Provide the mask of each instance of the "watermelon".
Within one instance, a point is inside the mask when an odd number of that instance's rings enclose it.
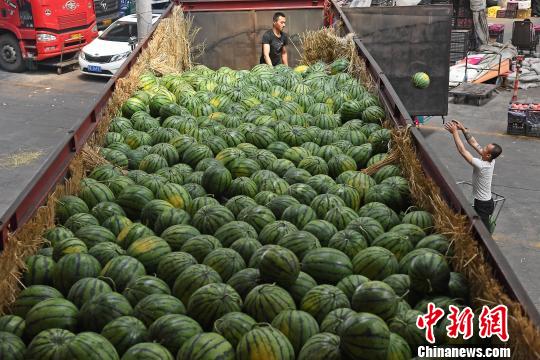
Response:
[[[336,285],[339,289],[343,291],[349,300],[352,301],[352,297],[356,289],[361,285],[370,280],[366,277],[361,275],[352,274],[344,278]]]
[[[411,79],[413,86],[414,86],[419,89],[424,89],[430,86],[430,79],[429,75],[424,72],[418,72],[413,75]]]
[[[330,240],[338,231],[336,227],[331,223],[325,220],[320,220],[316,219],[311,221],[304,226],[303,231],[308,232],[314,235],[319,241],[322,246],[327,246]]]
[[[349,308],[337,308],[339,309],[332,310],[324,319],[321,324],[320,328],[321,332],[326,332],[334,334],[339,334],[342,323],[357,312]]]
[[[418,317],[424,315],[422,312],[414,310],[408,310],[402,313],[397,313],[395,317],[389,321],[389,328],[392,332],[397,334],[403,338],[410,346],[414,348],[418,346],[426,344],[425,334],[425,330],[419,329],[416,323]]]
[[[90,214],[84,213],[77,213],[68,218],[64,224],[64,225],[74,233],[75,233],[80,229],[85,226],[90,225],[99,225],[99,221],[95,217]]]
[[[55,215],[57,219],[60,223],[64,223],[69,217],[78,213],[89,213],[89,208],[84,200],[78,197],[70,195],[66,195],[57,200],[55,207]]]
[[[420,240],[416,245],[416,249],[423,248],[429,248],[437,251],[444,255],[451,256],[453,255],[453,250],[449,241],[446,236],[439,234],[433,234],[425,237]],[[410,226],[415,226],[411,224]]]
[[[77,320],[79,312],[76,306],[67,300],[60,298],[49,298],[38,303],[31,308],[26,315],[25,319],[26,325],[26,333],[29,337],[33,337],[44,330],[54,328],[65,329],[70,331],[74,331],[77,325]]]
[[[383,227],[386,232],[401,222],[398,216],[395,211],[390,208],[386,205],[382,203],[378,202],[371,202],[361,207],[358,213],[360,217],[370,217],[378,221]]]
[[[140,320],[148,327],[156,320],[162,316],[169,314],[185,314],[186,310],[184,304],[177,298],[171,295],[155,293],[147,296],[140,300],[133,309],[133,316]]]
[[[162,211],[158,216],[155,221],[154,226],[154,230],[157,234],[161,234],[167,229],[175,225],[186,225],[190,222],[191,218],[189,214],[185,211],[181,209],[175,208],[169,208]]]
[[[186,304],[188,303],[191,296],[194,292],[205,285],[213,283],[221,283],[222,279],[218,273],[207,265],[199,264],[188,266],[176,279],[172,289],[172,294]]]
[[[420,240],[427,236],[424,231],[416,225],[410,224],[399,224],[390,229],[389,232],[397,233],[407,238],[408,241],[414,246],[416,246]],[[426,247],[424,246],[418,246],[421,247]],[[438,236],[437,234],[433,236]]]
[[[448,290],[448,285],[450,278],[450,271],[449,266],[445,259],[442,255],[431,253],[425,253],[415,257],[411,262],[409,267],[408,274],[410,278],[411,289],[423,294],[444,293]]]
[[[450,274],[450,278],[448,286],[449,295],[453,298],[460,299],[465,302],[467,302],[469,298],[469,286],[465,277],[462,273],[452,272]]]
[[[365,311],[377,315],[386,320],[392,318],[396,312],[399,299],[392,288],[386,283],[379,281],[368,281],[359,286],[355,291],[352,298],[352,308],[357,311]]]
[[[197,264],[196,259],[191,255],[187,253],[183,252],[172,252],[161,257],[157,269],[157,276],[164,281],[171,287],[173,286],[176,279],[181,273],[191,265]]]
[[[129,302],[133,307],[141,300],[145,297],[151,294],[170,294],[170,290],[168,285],[162,280],[154,276],[145,275],[137,278],[130,282],[122,294]]]
[[[109,341],[115,348],[118,354],[122,355],[130,348],[135,345],[146,341],[148,336],[146,327],[144,325],[141,321],[131,316],[121,316],[108,323],[101,332],[101,335]]]
[[[0,332],[6,332],[11,333],[15,335],[20,338],[23,336],[26,325],[24,319],[16,315],[5,315],[0,317]]]
[[[148,273],[152,273],[156,271],[161,256],[165,255],[171,252],[171,248],[167,242],[161,238],[154,236],[149,236],[135,241],[128,247],[127,252],[128,255],[136,259],[143,264]]]
[[[24,358],[25,350],[25,345],[23,341],[18,337],[10,332],[0,331],[0,358],[8,360],[21,360]]]
[[[309,313],[316,319],[319,324],[321,324],[325,317],[332,311],[339,308],[350,308],[350,303],[345,294],[337,287],[330,285],[317,285],[308,291],[303,298],[301,302],[300,309]]]
[[[319,283],[332,284],[336,284],[345,277],[352,274],[353,266],[348,256],[341,251],[331,248],[323,247],[308,251],[302,260],[302,270],[314,278]]]
[[[173,251],[177,251],[181,249],[184,244],[190,239],[200,234],[200,232],[195,228],[189,225],[183,224],[178,225],[174,225],[168,228],[161,233],[161,238],[165,240],[169,245]]]
[[[155,343],[145,342],[141,342],[131,347],[126,351],[122,357],[123,360],[174,360],[173,355],[163,346],[159,344]]]
[[[67,294],[72,285],[76,283],[80,279],[87,277],[97,277],[101,270],[101,265],[93,256],[81,253],[75,253],[71,254],[68,254],[62,257],[54,267],[53,276],[53,283],[55,287],[63,293]]]
[[[357,255],[352,259],[353,271],[356,274],[362,275],[372,280],[382,280],[390,275],[398,272],[399,266],[398,260],[392,252],[384,248],[375,246],[371,246],[357,253]]]
[[[108,201],[114,201],[115,197],[111,190],[105,185],[100,183],[96,183],[91,185],[83,187],[79,194],[80,198],[85,202],[88,207],[88,209],[92,208],[96,205],[101,202]],[[87,209],[85,212],[89,212]]]
[[[399,273],[405,274],[409,274],[408,273],[412,260],[418,256],[426,253],[430,253],[442,255],[438,251],[428,248],[419,248],[413,250],[404,256],[399,262]]]
[[[121,248],[121,247],[114,243],[108,242],[103,242],[96,245],[89,249],[89,254],[95,258],[99,262],[102,267],[106,265],[109,261],[116,257],[126,254],[125,250]]]
[[[243,310],[254,319],[259,322],[266,322],[271,323],[276,316],[283,310],[295,310],[296,308],[294,301],[287,291],[277,285],[267,284],[255,286],[246,296]]]
[[[227,281],[233,275],[246,267],[245,261],[237,252],[232,249],[224,248],[217,248],[209,253],[204,259],[202,263],[212,268],[219,274],[223,281]]]
[[[335,195],[331,194],[322,194],[316,196],[311,203],[310,206],[315,212],[317,217],[324,218],[329,210],[335,207],[340,206],[345,206],[345,202],[339,197]]]
[[[306,224],[313,220],[317,219],[317,213],[310,207],[306,205],[302,204],[294,205],[287,207],[280,218],[283,220],[288,221],[293,224],[299,228],[303,228]]]
[[[25,357],[29,359],[52,360],[60,358],[60,355],[64,353],[67,345],[69,343],[75,338],[75,334],[65,329],[48,329],[44,330],[34,337],[28,346]]]
[[[260,273],[258,269],[252,268],[247,268],[238,272],[231,277],[227,283],[229,285],[234,288],[239,295],[244,299],[251,290],[260,284]]]
[[[422,230],[429,234],[433,231],[434,223],[433,215],[426,211],[411,211],[406,214],[402,219],[402,223],[414,224],[421,228]]]
[[[79,317],[79,325],[81,329],[92,331],[100,332],[105,325],[111,321],[121,316],[130,316],[133,310],[129,303],[121,294],[113,292],[105,292],[90,298],[90,299],[81,306]]]
[[[57,290],[52,287],[44,285],[32,285],[22,290],[17,297],[11,307],[11,313],[20,317],[25,318],[29,310],[35,305],[47,299],[56,298],[63,298],[63,295]]]
[[[390,332],[385,322],[379,317],[370,313],[361,312],[350,317],[341,325],[340,340],[341,338],[340,348],[344,355],[359,360],[386,360],[388,355],[388,349],[390,341]]]
[[[170,314],[159,317],[148,329],[149,338],[165,346],[172,354],[176,354],[182,345],[193,336],[202,333],[202,328],[196,321],[187,316],[179,314]]]
[[[171,204],[163,200],[155,199],[148,202],[141,210],[140,220],[144,225],[149,226],[155,224],[156,220],[159,215],[166,210],[175,208]]]
[[[352,209],[346,206],[336,206],[328,211],[325,216],[325,220],[331,223],[339,230],[345,229],[350,222],[359,217],[357,213]]]
[[[113,215],[105,220],[102,224],[102,226],[106,228],[112,232],[115,236],[118,236],[122,230],[126,227],[131,226],[132,222],[128,217],[120,215]]]
[[[295,283],[300,271],[300,264],[296,255],[289,249],[279,246],[275,246],[268,249],[262,253],[258,267],[260,272],[261,279],[270,283],[278,283],[276,284],[287,287]]]
[[[391,251],[396,257],[399,260],[408,253],[413,250],[413,246],[409,240],[407,236],[404,236],[396,232],[390,232],[392,231],[382,234],[376,238],[371,242],[371,246],[383,247]]]
[[[139,218],[140,213],[145,204],[150,201],[154,199],[154,194],[150,190],[145,187],[138,185],[128,185],[118,196],[116,201],[124,210],[129,217],[135,219]]]
[[[231,344],[222,336],[216,333],[210,332],[208,333],[200,333],[195,335],[186,341],[180,349],[176,358],[178,360],[211,360],[215,359],[230,360],[235,360],[235,351]]]
[[[246,237],[257,238],[257,232],[254,227],[246,222],[242,221],[232,221],[220,227],[213,235],[220,240],[221,244],[225,247],[230,247],[231,244],[238,239]]]
[[[230,210],[223,206],[219,205],[207,205],[199,209],[193,216],[192,221],[192,225],[196,227],[202,234],[211,234],[215,233],[217,229],[227,223],[234,220],[234,216]]]
[[[363,217],[361,216],[351,221],[346,228],[346,230],[351,230],[355,231],[359,233],[366,239],[369,244],[376,238],[380,235],[384,233],[384,229],[380,223],[376,220],[372,218],[368,217]]]
[[[215,321],[213,331],[219,334],[225,338],[235,349],[243,336],[255,326],[256,322],[250,316],[245,314],[241,312],[230,312]]]
[[[101,294],[113,292],[111,288],[105,281],[95,278],[87,277],[79,280],[75,283],[71,287],[68,294],[67,299],[80,308],[88,301],[94,297]]]
[[[243,360],[258,359],[262,353],[265,359],[295,360],[295,352],[293,346],[284,334],[270,325],[258,325],[257,326],[245,334],[241,339],[236,350],[236,359]]]
[[[277,315],[272,322],[272,326],[278,330],[288,338],[296,354],[298,354],[307,340],[319,332],[319,326],[317,322],[309,313],[299,310],[284,310]]]
[[[212,329],[215,321],[227,313],[240,311],[242,307],[242,300],[239,294],[230,286],[226,284],[218,284],[214,283],[203,286],[192,294],[188,303],[187,310],[190,317],[194,319],[206,330]]]
[[[43,237],[47,240],[52,244],[53,246],[56,241],[65,239],[70,237],[74,237],[74,234],[68,229],[60,226],[56,226],[56,227],[49,229],[44,232]]]
[[[22,280],[26,286],[37,285],[52,285],[53,281],[53,272],[55,265],[55,261],[51,257],[40,255],[33,255],[25,259],[25,263],[26,269],[23,275]]]
[[[313,336],[308,340],[306,342],[302,348],[297,358],[299,360],[341,360],[342,358],[339,346],[340,344],[340,340],[339,336],[326,332],[322,332]]]
[[[210,235],[198,235],[193,237],[186,241],[184,245],[182,246],[181,251],[191,254],[198,262],[203,262],[204,258],[214,250],[222,247],[218,239]]]
[[[328,243],[328,247],[336,249],[341,251],[347,255],[351,259],[353,259],[359,251],[364,250],[368,245],[366,240],[360,233],[353,230],[341,230],[332,237]]]
[[[297,256],[300,261],[303,259],[305,254],[309,251],[313,249],[320,248],[320,244],[318,239],[312,234],[306,231],[296,231],[288,234],[283,237],[278,241],[278,245],[282,246],[290,250]]]
[[[398,297],[402,298],[406,298],[410,290],[410,279],[408,275],[402,274],[393,274],[384,279],[383,282],[390,286],[394,291]]]
[[[104,266],[100,274],[103,279],[117,291],[123,291],[128,284],[135,278],[145,275],[146,272],[143,264],[136,259],[130,256],[126,256],[119,256],[112,259]]]

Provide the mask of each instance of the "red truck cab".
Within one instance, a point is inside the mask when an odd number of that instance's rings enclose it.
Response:
[[[98,36],[93,0],[0,0],[0,68],[13,72],[20,72],[25,70],[30,63],[62,56],[66,57],[72,55],[85,45]]]

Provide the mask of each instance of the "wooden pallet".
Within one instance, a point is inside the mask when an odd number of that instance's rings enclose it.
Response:
[[[449,94],[453,96],[453,102],[457,104],[463,103],[466,104],[472,104],[478,106],[483,105],[489,101],[493,96],[498,85],[489,84],[464,83],[449,91]]]

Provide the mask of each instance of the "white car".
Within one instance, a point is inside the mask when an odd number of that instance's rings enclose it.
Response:
[[[137,41],[137,16],[133,14],[121,18],[113,23],[95,39],[89,44],[82,48],[79,54],[79,63],[81,71],[86,74],[98,76],[109,77],[113,76],[119,69],[125,60],[132,52],[132,43]],[[161,14],[152,14],[152,25],[159,19]]]

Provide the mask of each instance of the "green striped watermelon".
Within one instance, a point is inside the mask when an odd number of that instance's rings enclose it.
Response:
[[[116,235],[106,228],[102,226],[96,225],[89,225],[81,228],[75,233],[76,237],[83,241],[89,249],[99,243],[106,242],[116,242]]]
[[[79,327],[84,330],[100,332],[105,325],[111,321],[121,316],[130,316],[133,310],[127,299],[120,294],[115,292],[105,292],[91,298],[81,306],[79,317]]]
[[[103,242],[96,245],[89,249],[89,254],[93,256],[101,265],[103,267],[111,260],[116,257],[126,254],[125,250],[116,244],[111,242]]]
[[[165,347],[161,345],[156,343],[146,342],[141,342],[129,348],[122,357],[122,360],[174,360],[173,356]]]
[[[188,316],[179,314],[170,314],[162,316],[152,323],[152,325],[148,328],[149,338],[156,342],[158,342],[168,349],[172,354],[176,354],[183,344],[192,337],[203,332],[203,330],[197,322]]]
[[[324,319],[321,324],[320,328],[321,332],[325,332],[335,334],[339,334],[342,323],[357,312],[349,308],[337,308],[339,309],[332,310]]]
[[[182,246],[181,251],[191,254],[198,262],[202,263],[205,257],[209,254],[214,250],[222,247],[218,239],[210,235],[198,235],[186,241],[186,243]]]
[[[372,280],[381,280],[393,274],[398,272],[399,267],[398,260],[392,252],[384,248],[375,246],[371,246],[357,253],[357,255],[352,259],[353,271],[356,274],[362,275]]]
[[[340,340],[339,336],[326,332],[322,332],[311,337],[303,346],[297,358],[299,360],[341,360],[342,358],[339,346],[340,344]]]
[[[338,231],[336,227],[331,223],[325,220],[316,219],[311,221],[304,226],[303,231],[306,231],[314,235],[319,241],[322,246],[327,246],[330,240]]]
[[[55,328],[64,329],[71,331],[76,329],[79,312],[76,306],[67,300],[60,298],[49,298],[38,303],[31,308],[26,315],[25,319],[26,325],[26,334],[31,338],[35,336],[43,330]]]
[[[178,352],[176,359],[179,360],[211,360],[215,359],[230,360],[235,360],[235,351],[231,344],[222,336],[216,333],[211,332],[209,333],[202,333],[195,335],[185,342]]]
[[[379,316],[385,320],[392,318],[396,312],[399,299],[392,288],[386,283],[379,281],[368,281],[359,286],[355,291],[352,298],[352,308],[357,311],[362,311],[371,313]]]
[[[233,275],[246,267],[245,261],[237,252],[232,249],[224,248],[217,248],[209,253],[204,259],[202,263],[212,268],[221,276],[222,280],[226,282]]]
[[[423,294],[444,293],[448,290],[448,285],[450,278],[450,271],[449,266],[445,259],[442,255],[430,253],[425,253],[415,257],[411,262],[409,267],[408,274],[410,278],[411,288],[412,289]]]
[[[296,308],[294,301],[287,291],[277,285],[269,284],[263,284],[255,287],[249,292],[245,298],[243,311],[245,312],[259,322],[266,322],[271,323],[276,316],[283,310],[295,310]]]
[[[88,254],[78,253],[71,254],[68,254],[62,257],[54,267],[53,276],[53,285],[64,294],[67,295],[72,285],[76,283],[79,280],[86,277],[97,277],[101,270],[101,265],[94,257]]]
[[[225,247],[230,247],[233,242],[241,238],[248,237],[257,238],[257,232],[254,227],[246,222],[242,221],[232,221],[220,227],[213,235],[220,240],[221,244]]]
[[[165,255],[171,252],[171,248],[167,242],[161,238],[154,236],[149,236],[135,241],[127,248],[127,254],[138,260],[139,262],[143,264],[148,273],[152,273],[156,271],[161,256]]]
[[[397,334],[403,338],[410,346],[414,348],[418,346],[426,344],[426,342],[424,330],[418,328],[416,322],[418,317],[424,315],[422,312],[415,310],[408,310],[402,313],[397,313],[395,317],[389,321],[389,328],[392,332]]]
[[[20,338],[22,338],[26,326],[24,319],[16,315],[5,315],[0,317],[0,332],[6,332],[11,333],[15,335]]]
[[[254,268],[247,268],[240,271],[235,274],[228,280],[227,284],[234,288],[239,295],[244,299],[250,291],[261,283],[259,270]]]
[[[390,332],[385,322],[379,317],[370,313],[361,312],[348,318],[342,325],[340,335],[341,342],[340,347],[344,355],[354,359],[363,360],[386,360],[388,355],[388,349],[390,341]]]
[[[352,274],[353,266],[348,256],[339,250],[327,247],[322,247],[308,251],[302,260],[302,270],[314,278],[318,283],[331,284],[336,284],[345,277]]]
[[[183,252],[172,252],[163,256],[162,256],[158,264],[157,271],[157,276],[161,279],[165,281],[169,286],[169,287],[173,287],[175,281],[178,276],[186,269],[191,265],[197,264],[196,259],[191,255],[187,253]]]
[[[391,251],[396,257],[399,260],[408,253],[413,250],[413,246],[407,237],[395,232],[390,231],[379,236],[371,242],[371,246],[383,247]]]
[[[121,316],[106,324],[100,334],[109,341],[115,348],[118,354],[121,356],[130,348],[135,345],[146,341],[148,337],[147,329],[141,321],[131,316]]]
[[[8,360],[21,360],[24,358],[25,350],[25,345],[23,341],[18,337],[10,332],[0,331],[0,358]]]
[[[123,255],[114,258],[107,263],[103,268],[99,275],[117,291],[123,291],[128,284],[134,279],[138,277],[146,274],[144,265],[136,259],[130,256]]]
[[[301,310],[308,312],[321,324],[325,317],[332,311],[339,308],[350,308],[350,303],[345,294],[337,287],[330,285],[317,285],[307,292],[301,302]]]
[[[353,230],[341,230],[332,237],[328,243],[328,247],[336,249],[341,251],[347,255],[351,260],[355,257],[358,252],[368,247],[367,241],[365,239],[360,233]]]
[[[358,213],[360,217],[370,217],[378,221],[383,227],[387,231],[400,223],[399,216],[390,208],[386,205],[382,203],[378,202],[371,202],[361,207]]]
[[[258,267],[260,272],[261,279],[270,283],[276,283],[282,286],[291,286],[296,280],[300,271],[300,264],[296,255],[289,249],[279,246],[275,246],[268,249],[262,253]]]
[[[208,266],[203,264],[196,264],[188,267],[176,278],[172,290],[172,294],[186,304],[188,303],[191,296],[194,292],[205,285],[222,282],[220,275],[214,270]]]
[[[426,235],[424,231],[416,225],[410,224],[400,224],[395,226],[389,230],[390,232],[397,233],[401,235],[406,237],[409,242],[415,247],[421,239],[422,240]],[[425,247],[424,245],[419,247]]]
[[[66,195],[57,200],[55,207],[55,215],[57,219],[60,223],[64,223],[69,217],[78,213],[89,213],[90,210],[85,201],[78,197],[70,195]]]
[[[71,230],[74,234],[81,228],[88,225],[99,225],[99,221],[95,217],[90,214],[84,213],[78,213],[68,218],[64,224],[64,226]]]
[[[215,283],[203,286],[192,294],[188,303],[187,310],[190,317],[194,319],[206,330],[212,329],[215,321],[227,313],[240,311],[242,307],[242,300],[239,294],[230,286],[226,284],[219,284]]]
[[[402,223],[407,223],[416,225],[429,234],[433,231],[434,223],[433,215],[426,211],[411,211],[406,214],[402,219]]]
[[[444,255],[451,256],[453,255],[453,250],[449,241],[446,236],[439,234],[433,234],[425,237],[420,240],[416,245],[416,249],[423,248],[429,248],[437,251]],[[415,226],[411,224],[410,226]]]
[[[288,338],[296,354],[298,354],[307,340],[319,332],[319,326],[317,322],[309,313],[299,310],[284,310],[277,315],[272,322],[272,326],[278,330]]]
[[[32,285],[22,290],[18,295],[14,302],[10,308],[12,314],[25,318],[29,310],[35,305],[45,300],[53,298],[63,298],[63,295],[59,291],[52,287],[44,285]]]
[[[34,337],[28,346],[25,356],[28,359],[53,360],[60,358],[61,355],[65,353],[65,349],[68,343],[69,343],[75,338],[75,334],[65,329],[60,329],[55,328],[51,329],[48,329],[41,332]]]
[[[151,294],[170,294],[170,290],[168,285],[162,280],[154,276],[145,275],[137,278],[130,282],[122,294],[129,302],[133,307],[141,300],[145,297]]]
[[[104,293],[108,293],[113,292],[111,288],[107,283],[102,280],[95,278],[87,277],[79,280],[75,283],[71,287],[68,294],[67,299],[80,308],[88,301],[92,298],[96,296]]]
[[[295,360],[295,354],[293,346],[284,334],[270,325],[258,325],[243,336],[237,347],[236,354],[236,359],[239,360],[273,359],[288,360]]]
[[[234,220],[234,216],[230,210],[223,206],[219,205],[207,205],[199,209],[193,216],[192,221],[192,225],[196,227],[202,234],[214,234],[220,227],[229,222]]]
[[[177,298],[173,296],[165,294],[152,294],[145,297],[137,303],[137,304],[133,309],[133,316],[140,320],[148,327],[156,320],[162,316],[170,314],[186,314],[186,309],[183,303]]]
[[[26,286],[37,285],[52,285],[53,281],[53,271],[55,266],[55,262],[51,257],[40,255],[33,255],[25,259],[25,266],[26,268],[23,274],[22,280]]]
[[[179,251],[186,242],[190,239],[196,236],[201,235],[199,231],[192,226],[185,224],[178,225],[174,225],[168,228],[161,233],[161,238],[165,240],[169,245],[173,251]]]

